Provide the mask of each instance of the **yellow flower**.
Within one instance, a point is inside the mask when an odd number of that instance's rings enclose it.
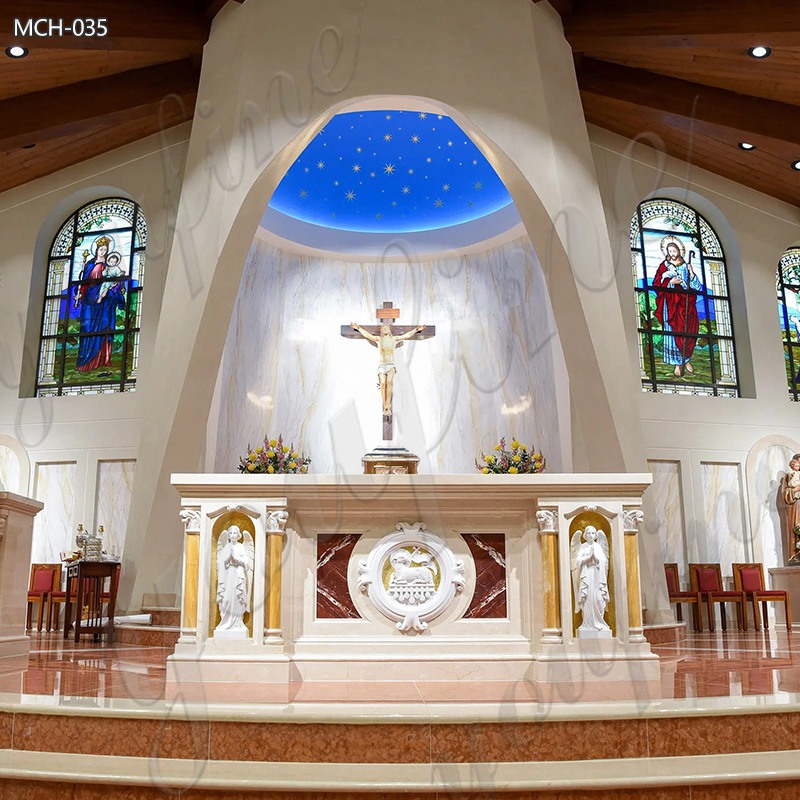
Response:
[[[270,464],[267,468],[267,471],[269,474],[273,474],[274,472],[275,471],[273,466],[271,465]]]
[[[254,462],[256,460],[256,456],[255,453],[251,453],[248,455],[248,459],[250,462]]]
[[[251,463],[247,465],[247,470],[252,472],[255,468],[255,464]]]
[[[500,451],[501,449],[501,445],[499,444],[497,444],[494,448],[495,451]]]
[[[270,457],[270,459],[275,457],[275,453],[273,450],[269,450],[266,454],[269,459]]]
[[[291,457],[294,459],[296,459],[299,457],[299,453],[296,451],[292,451],[291,453]]]
[[[273,439],[269,440],[270,447],[275,447],[277,444],[277,440]]]
[[[263,447],[260,446],[256,448],[255,452],[260,455],[263,451]]]
[[[518,471],[517,467],[513,466],[510,466],[508,472],[511,474],[516,474],[519,472]]]
[[[488,474],[489,473],[489,469],[488,467],[484,467],[483,466],[482,471],[484,474]]]
[[[290,461],[288,465],[290,469],[295,469],[297,466],[296,462],[294,461]]]
[[[520,442],[515,439],[511,442],[512,448],[516,449],[520,447]]]
[[[285,446],[282,447],[282,452],[284,453],[288,453],[289,451],[289,447]]]
[[[521,457],[519,455],[516,455],[512,456],[512,461],[516,463],[520,462],[521,461]]]
[[[522,452],[527,452],[528,447],[524,445],[520,445],[520,450],[521,448]]]
[[[300,472],[303,473],[307,473],[307,465],[306,467],[305,465],[300,467]]]
[[[496,459],[492,456],[486,456],[485,459],[486,463],[489,464],[493,464],[495,460]]]

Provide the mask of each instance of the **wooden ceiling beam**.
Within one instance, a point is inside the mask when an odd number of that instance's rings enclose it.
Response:
[[[188,119],[192,116],[199,79],[199,70],[190,59],[133,70],[106,77],[19,96],[0,101],[0,119],[4,120],[0,132],[0,151],[7,151],[71,134],[80,134],[90,128],[115,125],[145,116],[161,114],[165,107],[180,104],[187,107]]]
[[[616,99],[630,105],[653,109],[680,121],[681,127],[686,127],[693,121],[730,129],[753,136],[800,145],[800,107],[775,101],[750,96],[687,81],[583,57],[578,72],[578,83],[582,96],[592,95]]]
[[[796,47],[800,30],[800,16],[796,0],[738,0],[723,3],[716,0],[673,0],[669,3],[643,2],[639,0],[618,0],[600,3],[595,0],[575,0],[574,9],[565,21],[565,36],[575,51],[586,52],[624,50],[634,44],[656,47],[685,47],[712,45],[741,48],[743,54],[754,44],[766,44],[773,48],[781,46]]]
[[[19,44],[31,49],[125,50],[131,51],[167,50],[175,53],[176,58],[201,52],[209,34],[210,20],[203,15],[193,0],[95,0],[83,0],[79,3],[71,3],[60,0],[15,0],[15,3],[0,3],[0,45],[4,48],[12,44]],[[96,31],[98,20],[103,20],[107,30],[107,35],[86,35],[90,28],[90,19]],[[37,23],[39,32],[53,31],[53,35],[31,35],[30,22]],[[81,20],[81,35],[76,35],[75,20]],[[20,26],[30,35],[19,35]],[[62,34],[58,34],[60,20]]]

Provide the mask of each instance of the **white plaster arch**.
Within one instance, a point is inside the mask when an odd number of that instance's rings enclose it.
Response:
[[[283,0],[269,6],[245,2],[216,22],[204,51],[204,62],[162,308],[181,311],[161,314],[150,380],[142,389],[146,407],[127,538],[120,599],[123,609],[147,591],[171,591],[179,584],[180,545],[177,497],[169,484],[170,473],[196,470],[202,462],[203,437],[219,363],[245,260],[265,205],[293,161],[332,115],[364,102],[415,98],[437,104],[472,138],[505,182],[542,264],[571,381],[583,389],[572,394],[572,412],[585,436],[580,467],[597,473],[645,469],[635,378],[627,353],[608,236],[585,128],[573,122],[581,107],[569,48],[553,18],[525,0],[489,4],[476,0],[453,0],[409,6],[399,18],[391,2],[331,4],[312,0],[298,16],[296,4]],[[323,34],[335,23],[354,28],[358,40],[351,75],[339,85],[320,88],[304,57],[310,47],[315,60]],[[273,84],[283,79],[296,90],[297,107],[270,116]],[[531,67],[534,78],[517,79],[498,67],[498,58],[512,52]],[[415,59],[407,59],[409,41],[418,41]],[[448,33],[448,45],[443,51],[436,30]]]
[[[28,496],[31,486],[30,480],[31,476],[31,465],[30,458],[26,449],[19,440],[12,436],[5,434],[0,434],[0,447],[6,447],[15,454],[19,464],[19,485],[16,487],[6,485],[5,490],[22,495]]]

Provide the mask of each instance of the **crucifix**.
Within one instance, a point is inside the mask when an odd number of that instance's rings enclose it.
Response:
[[[393,308],[391,302],[384,302],[382,307],[375,311],[380,325],[361,326],[356,323],[341,326],[341,335],[347,338],[357,339],[362,337],[379,349],[378,384],[381,394],[383,409],[383,440],[389,442],[393,437],[393,416],[392,411],[393,379],[397,369],[394,360],[395,350],[409,340],[422,340],[435,336],[435,326],[426,325],[408,326],[391,324],[401,315],[399,309]]]

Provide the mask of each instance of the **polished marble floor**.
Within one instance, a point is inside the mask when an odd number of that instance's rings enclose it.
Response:
[[[172,648],[117,644],[110,647],[87,638],[77,644],[63,639],[58,633],[33,633],[27,671],[0,675],[0,693],[19,702],[41,705],[106,705],[108,701],[128,700],[146,704],[170,699],[170,689],[166,684],[166,659]],[[661,657],[661,687],[648,687],[647,700],[729,699],[731,706],[745,698],[769,697],[778,702],[798,702],[800,689],[800,636],[779,632],[690,633],[685,644],[652,648]],[[382,682],[294,683],[290,685],[238,684],[224,688],[214,697],[203,687],[181,687],[184,698],[216,703],[401,703],[406,705],[448,703],[523,703],[552,702],[571,703],[645,699],[633,678],[627,687],[601,681],[558,687],[554,694],[526,681],[444,682]]]

